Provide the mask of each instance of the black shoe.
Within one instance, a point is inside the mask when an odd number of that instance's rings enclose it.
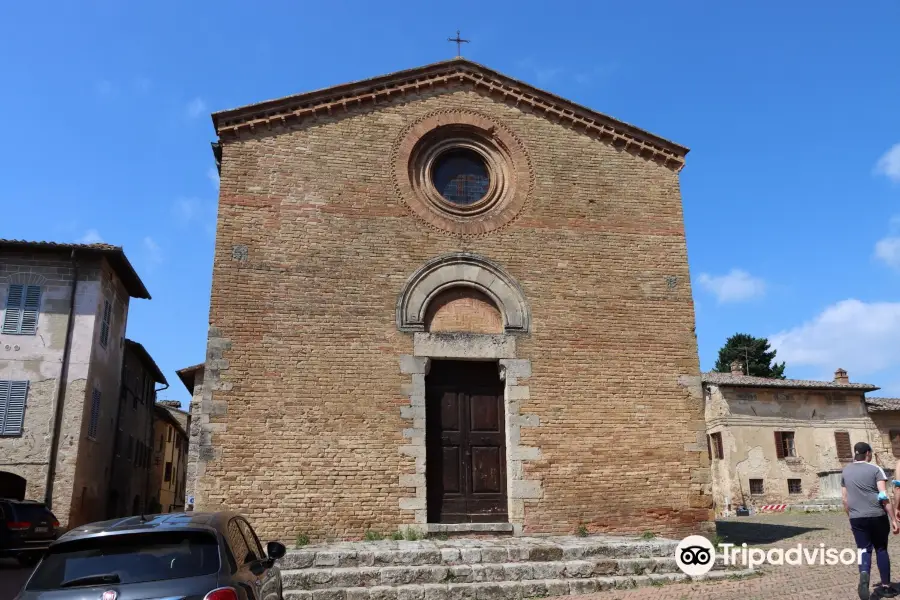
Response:
[[[898,594],[898,589],[893,585],[889,585],[881,584],[875,588],[879,594],[879,597],[884,598],[895,598]]]
[[[858,595],[860,600],[869,600],[870,598],[869,588],[870,574],[867,572],[860,572],[858,588]]]

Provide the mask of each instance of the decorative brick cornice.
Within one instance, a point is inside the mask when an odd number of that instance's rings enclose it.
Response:
[[[219,136],[224,138],[260,128],[268,129],[322,116],[338,115],[368,104],[393,101],[397,98],[445,87],[470,86],[517,106],[523,105],[535,112],[596,137],[619,148],[677,171],[683,167],[688,149],[680,145],[497,72],[477,63],[458,58],[452,60],[385,75],[378,77],[219,112],[212,115],[214,125]]]

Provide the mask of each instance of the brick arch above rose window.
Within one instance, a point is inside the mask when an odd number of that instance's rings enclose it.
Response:
[[[396,309],[397,326],[400,331],[411,332],[422,332],[426,330],[427,313],[430,302],[447,290],[457,287],[469,287],[491,299],[501,312],[503,323],[503,332],[508,334],[529,333],[531,325],[530,310],[523,291],[515,279],[496,263],[478,255],[467,253],[453,253],[434,258],[424,264],[408,278],[399,296]]]

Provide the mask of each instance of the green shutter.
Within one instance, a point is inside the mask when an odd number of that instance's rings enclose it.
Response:
[[[21,284],[11,284],[9,288],[1,333],[12,334],[19,333],[25,292],[25,286]]]
[[[100,344],[105,348],[108,344],[110,326],[111,310],[111,304],[108,300],[104,300],[104,307],[101,321],[100,340]]]
[[[25,292],[21,324],[20,333],[24,335],[35,335],[37,331],[38,318],[40,310],[41,290],[41,286],[27,286]]]
[[[29,381],[0,381],[0,435],[7,436],[21,435],[23,427],[24,413]]]
[[[100,403],[101,395],[99,390],[93,388],[88,434],[88,438],[96,439],[98,430],[100,411]]]

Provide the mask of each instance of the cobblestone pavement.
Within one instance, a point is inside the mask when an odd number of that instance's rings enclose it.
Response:
[[[587,596],[569,597],[584,600],[777,600],[797,599],[810,600],[857,600],[858,569],[856,565],[840,565],[834,566],[821,565],[809,566],[767,566],[756,569],[761,574],[746,579],[678,584],[630,590],[601,592]],[[730,519],[717,522],[717,532],[724,541],[739,544],[745,542],[752,547],[767,548],[791,548],[802,542],[804,547],[817,547],[821,544],[838,549],[855,547],[846,515],[842,512],[825,513],[785,513]],[[900,535],[891,537],[889,548],[893,558],[892,580],[900,581]],[[879,581],[877,567],[873,566],[873,581]]]

